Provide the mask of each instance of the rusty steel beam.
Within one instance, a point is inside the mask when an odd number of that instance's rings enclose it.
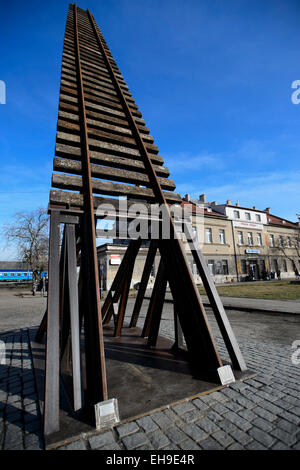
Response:
[[[82,153],[82,166],[83,192],[85,204],[85,211],[83,219],[82,239],[83,238],[82,249],[84,262],[86,263],[85,276],[85,284],[88,294],[86,297],[88,310],[85,314],[86,352],[87,394],[89,402],[93,404],[107,399],[107,385],[105,363],[101,312],[100,301],[100,291],[97,258],[95,231],[95,222],[90,158],[89,149],[87,123],[85,104],[85,98],[83,85],[81,59],[78,25],[78,16],[76,4],[73,8],[74,19],[74,43],[76,59],[77,78],[78,88],[78,102],[80,113],[81,147]]]

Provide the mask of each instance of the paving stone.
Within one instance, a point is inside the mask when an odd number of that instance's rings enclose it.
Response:
[[[224,448],[228,447],[230,444],[234,442],[232,437],[223,431],[221,430],[214,432],[213,434],[213,438]]]
[[[207,412],[205,418],[210,420],[216,423],[217,425],[217,422],[222,420],[224,418],[216,412],[214,406],[214,410],[211,410]]]
[[[147,433],[158,429],[158,427],[156,423],[152,420],[150,416],[146,416],[136,420],[136,423]]]
[[[278,419],[275,424],[276,424],[276,427],[278,427],[284,430],[289,433],[293,434],[297,433],[298,430],[299,432],[299,426],[296,425],[284,419]]]
[[[212,398],[211,397],[212,394],[207,394],[205,395],[204,395],[200,397],[199,396],[199,400],[200,400],[205,403],[209,405],[210,406],[216,401]]]
[[[247,408],[247,409],[242,410],[237,413],[240,416],[244,419],[249,422],[252,422],[253,420],[253,419],[257,418],[257,415]]]
[[[115,443],[115,440],[112,431],[108,431],[92,436],[89,437],[88,440],[91,449],[97,449],[101,447],[103,448],[104,447]]]
[[[138,431],[139,431],[139,429],[138,425],[134,422],[129,422],[116,427],[118,434],[121,439],[125,436],[129,435]]]
[[[138,448],[138,450],[154,450],[153,446],[149,443],[144,445],[143,445]]]
[[[30,423],[25,423],[25,432],[28,433],[33,433],[39,431],[41,428],[41,424],[39,419],[37,419],[37,420],[29,422]]]
[[[30,413],[24,413],[24,421],[25,423],[29,423],[33,421],[39,420],[39,417],[36,415],[34,415]]]
[[[289,433],[280,428],[279,428],[272,430],[270,434],[273,436],[274,436],[280,441],[284,442],[286,445],[291,446],[297,442],[297,440],[296,436]]]
[[[4,449],[7,450],[19,448],[17,449],[23,449],[23,438],[22,431],[19,427],[14,425],[15,424],[8,424],[6,428],[5,436],[4,441]]]
[[[243,431],[237,428],[234,430],[229,430],[229,434],[233,437],[234,440],[243,446],[244,446],[250,443],[253,439],[250,435]]]
[[[213,411],[219,414],[219,415],[223,415],[224,413],[228,412],[228,408],[226,408],[223,404],[219,403],[216,403],[213,407]],[[209,409],[208,412],[209,414]]]
[[[255,426],[254,426],[248,431],[250,436],[255,440],[262,444],[264,446],[268,448],[272,446],[275,442],[276,440],[274,437],[260,429]]]
[[[275,421],[277,417],[276,416],[275,414],[271,413],[268,411],[259,406],[257,406],[254,410],[255,414],[256,414],[262,418],[267,420],[271,422],[271,423]]]
[[[294,414],[287,411],[283,411],[279,413],[279,416],[294,424],[299,425],[300,421],[300,414],[297,416]]]
[[[142,432],[139,432],[132,434],[123,438],[122,441],[124,445],[127,450],[132,450],[142,445],[148,444],[149,442],[147,435]]]
[[[207,403],[202,400],[198,398],[198,399],[193,400],[193,403],[199,410],[204,411],[209,409],[209,407]]]
[[[199,443],[200,447],[204,450],[221,450],[225,448],[217,442],[217,441],[212,438],[214,437],[209,436],[207,439],[203,440]]]
[[[263,431],[267,432],[271,431],[274,427],[274,423],[272,424],[268,421],[262,418],[258,417],[252,421],[252,425],[256,426],[263,430]]]
[[[166,435],[162,433],[163,432],[159,430],[148,434],[148,438],[155,449],[160,449],[165,446],[170,444],[170,441]]]
[[[186,402],[184,402],[174,406],[172,406],[172,410],[176,412],[179,416],[182,415],[187,412],[192,411],[196,411],[196,409],[192,402],[190,401]]]
[[[219,430],[219,427],[212,421],[206,417],[204,417],[197,421],[196,424],[207,433],[209,433],[214,432]]]
[[[204,439],[207,437],[207,433],[205,432],[196,425],[194,424],[187,424],[181,427],[182,431],[194,440],[197,441]]]
[[[227,449],[228,450],[244,450],[244,447],[238,443],[234,443],[230,445]]]
[[[30,435],[25,435],[24,438],[25,449],[28,450],[43,450],[44,447],[42,439],[40,436],[33,434],[28,434]]]
[[[7,415],[6,420],[10,422],[10,423],[21,422],[22,422],[22,412],[21,410],[17,410],[13,413],[9,413],[11,414]]]
[[[170,440],[172,442],[176,444],[180,443],[181,442],[185,439],[187,438],[186,434],[181,430],[177,427],[173,427],[165,431],[165,433]]]
[[[64,450],[86,450],[86,446],[83,440],[79,439],[64,446]]]
[[[174,424],[175,421],[179,422],[180,421],[180,417],[170,408],[168,408],[164,410],[164,415],[168,417]]]
[[[220,391],[217,391],[210,394],[210,397],[220,403],[224,403],[228,401],[228,397]]]
[[[196,410],[189,411],[181,415],[181,419],[188,423],[193,422],[199,419],[199,417],[203,414],[199,411],[201,410],[196,409]]]
[[[289,450],[289,446],[288,446],[282,442],[277,442],[276,444],[272,446],[271,450]]]
[[[9,404],[13,404],[15,402],[20,401],[20,396],[18,395],[9,395],[7,399],[7,403]]]
[[[254,402],[242,396],[240,397],[235,399],[235,402],[243,408],[247,408],[249,410],[253,409],[256,406]]]
[[[173,426],[173,422],[172,421],[167,415],[162,412],[157,412],[153,414],[151,414],[151,417],[159,427],[163,430]]]
[[[235,412],[241,411],[243,409],[242,406],[235,402],[231,401],[229,402],[228,402],[224,405],[227,409],[227,413],[228,411],[229,410]]]
[[[239,428],[234,424],[226,419],[222,419],[224,420],[218,422],[218,427],[225,431],[225,432],[238,431],[239,431]]]
[[[170,450],[179,450],[179,447],[175,444],[171,442],[168,446],[162,448],[161,450],[167,451]],[[143,448],[139,448],[140,451]]]
[[[246,431],[250,429],[251,428],[251,424],[248,421],[241,417],[237,414],[233,412],[229,412],[226,414],[224,414],[224,418],[225,418],[233,423],[239,428],[244,431]]]
[[[263,405],[264,410],[266,410],[275,415],[282,412],[282,411],[286,409],[285,405],[281,403],[281,399],[280,401],[276,402],[276,405],[266,401],[264,401],[262,407]],[[279,405],[282,404],[282,406]],[[278,405],[280,406],[277,406]]]
[[[196,442],[191,439],[187,439],[178,444],[178,445],[180,449],[189,451],[190,450],[200,450],[200,447]]]
[[[251,443],[246,446],[246,449],[251,450],[267,450],[267,447],[266,447],[259,442],[254,440]]]

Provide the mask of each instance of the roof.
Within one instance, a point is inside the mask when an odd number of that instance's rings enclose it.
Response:
[[[202,214],[204,213],[204,216],[215,216],[221,218],[226,218],[227,220],[227,216],[218,212],[213,210],[213,209],[197,205],[195,203],[188,201],[182,200],[181,206],[183,207],[186,206],[190,206],[191,210],[192,213],[196,214],[197,212]]]
[[[287,220],[271,214],[267,214],[268,224],[273,225],[281,226],[286,227],[294,228],[295,229],[299,229],[299,228],[298,224]]]

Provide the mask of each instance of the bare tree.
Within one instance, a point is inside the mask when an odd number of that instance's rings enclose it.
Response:
[[[291,261],[294,268],[296,268],[295,255],[291,255],[290,252],[294,250],[296,255],[296,256],[300,257],[300,233],[296,233],[293,237],[283,238],[283,237],[279,239],[273,248],[273,250],[275,250],[283,255],[283,256]]]
[[[48,226],[49,218],[47,214],[47,210],[43,208],[38,208],[37,210],[28,213],[24,212],[19,212],[15,214],[13,222],[5,226],[3,230],[3,234],[9,244],[14,243],[16,246],[18,251],[19,259],[27,263],[33,273],[33,284],[40,280],[42,271],[47,271],[48,261]]]

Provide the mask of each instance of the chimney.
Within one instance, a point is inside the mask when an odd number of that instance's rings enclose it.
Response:
[[[201,194],[199,197],[199,201],[205,203],[206,203],[206,194]]]
[[[190,202],[190,194],[186,194],[184,198],[186,201]]]
[[[257,210],[259,209],[255,206],[253,206],[254,211],[255,210]]]
[[[212,206],[216,206],[217,205],[217,201],[213,201],[210,203]]]
[[[236,203],[236,207],[240,207],[240,204],[238,200]]]
[[[268,207],[265,209],[265,213],[266,211],[269,215],[270,211],[270,207]]]
[[[231,200],[227,200],[226,203],[228,205],[232,205],[232,201]]]

